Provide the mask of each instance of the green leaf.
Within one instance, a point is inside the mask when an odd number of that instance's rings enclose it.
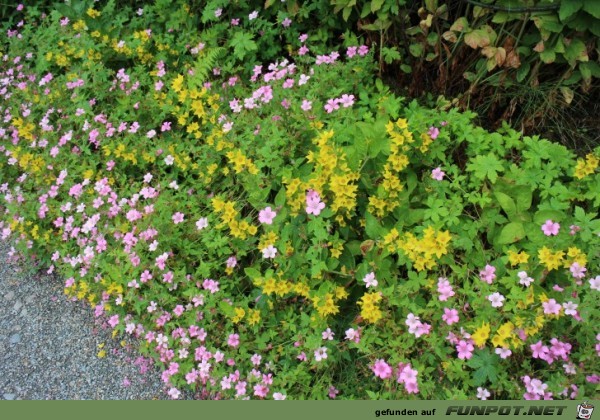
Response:
[[[409,49],[410,53],[415,57],[420,57],[423,53],[424,49],[422,44],[418,43],[412,43],[414,44],[410,44]]]
[[[244,269],[245,274],[251,279],[253,280],[261,277],[261,275],[260,271],[256,269],[251,267],[248,267]]]
[[[506,194],[496,191],[494,194],[504,212],[509,216],[509,219],[517,213],[516,205],[514,200]]]
[[[238,59],[242,61],[248,52],[257,50],[257,46],[253,39],[253,35],[248,32],[236,32],[230,42],[230,46],[234,48],[234,56]]]
[[[487,349],[476,351],[472,358],[467,361],[467,366],[476,369],[474,373],[474,385],[478,386],[484,384],[488,380],[493,384],[498,380],[498,368],[497,364],[498,360],[498,356],[492,353]]]
[[[386,0],[375,0],[371,1],[371,12],[373,13],[379,10],[383,5],[385,1]]]
[[[533,219],[535,223],[541,226],[543,224],[548,220],[552,220],[555,222],[559,222],[564,219],[564,213],[557,210],[541,210],[536,212]]]
[[[504,226],[497,238],[497,244],[504,245],[512,243],[517,242],[525,237],[525,231],[522,223],[516,222],[511,222]]]
[[[583,10],[585,11],[597,19],[600,19],[600,3],[596,0],[584,0],[583,5]]]
[[[556,55],[554,51],[550,49],[545,49],[544,51],[540,53],[540,59],[546,64],[548,64],[553,63],[556,59]]]
[[[565,49],[564,56],[571,65],[574,65],[575,61],[583,61],[585,62],[589,60],[586,47],[583,41],[579,39],[575,38],[571,42]]]
[[[370,239],[378,239],[385,235],[385,231],[379,222],[376,217],[369,213],[366,213],[366,222],[365,231],[367,235]]]
[[[583,7],[583,0],[561,0],[560,5],[559,13],[559,17],[561,21],[565,21],[565,20],[573,15]]]
[[[498,177],[498,172],[503,172],[504,168],[501,161],[492,153],[487,154],[489,155],[482,156],[478,156],[471,161],[467,166],[467,171],[474,172],[474,176],[482,180],[487,177],[492,183],[495,183]]]

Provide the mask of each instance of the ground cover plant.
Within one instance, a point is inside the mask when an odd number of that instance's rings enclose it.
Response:
[[[141,338],[140,351],[160,363],[169,395],[176,400],[185,388],[205,399],[347,399],[586,398],[598,390],[600,258],[600,176],[598,172],[600,148],[580,157],[563,146],[504,127],[491,133],[473,124],[474,114],[442,106],[431,109],[392,94],[374,75],[378,64],[373,50],[348,32],[336,46],[300,29],[282,9],[236,15],[224,5],[203,11],[204,28],[195,25],[199,16],[187,4],[179,2],[167,19],[158,19],[165,7],[160,3],[116,12],[115,2],[61,5],[46,15],[25,7],[2,37],[0,151],[1,237],[14,243],[11,255],[63,275],[67,295],[88,302],[97,316],[118,334]],[[287,46],[268,61],[260,62],[260,36],[281,40]]]

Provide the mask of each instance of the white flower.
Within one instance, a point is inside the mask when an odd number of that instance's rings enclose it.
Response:
[[[568,301],[570,302],[563,303],[562,307],[563,306],[565,314],[570,315],[576,315],[578,306],[577,304],[572,302],[573,301]]]
[[[287,395],[277,392],[273,394],[273,399],[276,400],[285,400]]]
[[[319,362],[324,359],[327,359],[328,355],[327,354],[327,348],[325,347],[321,347],[316,350],[315,349],[314,356],[316,361]]]
[[[503,306],[503,302],[506,298],[504,296],[497,292],[494,293],[488,296],[488,300],[491,302],[493,307],[499,307]]]
[[[525,286],[527,287],[534,281],[533,278],[529,277],[527,273],[524,271],[522,271],[518,273],[519,281],[520,284]]]
[[[202,217],[196,222],[196,226],[198,230],[201,230],[207,227],[208,227],[208,220],[206,217]]]
[[[374,272],[369,272],[371,273],[366,274],[363,279],[363,282],[365,282],[367,288],[371,287],[375,287],[378,285],[378,281],[376,280]]]
[[[172,181],[169,185],[170,188],[177,190],[179,189],[179,187],[176,181]]]
[[[277,254],[277,250],[273,245],[269,245],[268,247],[261,250],[262,253],[264,258],[271,259],[275,258],[276,254]]]
[[[173,164],[174,162],[174,157],[172,155],[168,155],[164,160],[165,164],[169,166]]]
[[[600,275],[594,278],[589,280],[590,287],[595,290],[600,291]]]
[[[257,18],[258,16],[258,11],[252,11],[254,12],[250,13],[248,17],[250,21],[251,21]]]
[[[486,389],[481,387],[478,387],[477,390],[477,398],[478,398],[482,400],[487,400],[487,398],[491,396],[490,392]]]

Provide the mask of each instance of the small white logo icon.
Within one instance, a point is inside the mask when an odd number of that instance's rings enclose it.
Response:
[[[577,415],[576,419],[581,420],[579,419],[588,420],[590,419],[594,409],[594,406],[590,404],[587,401],[582,404],[577,405]]]

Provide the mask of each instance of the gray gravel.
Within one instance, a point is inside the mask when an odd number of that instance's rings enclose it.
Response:
[[[134,343],[128,342],[125,347],[111,337],[111,331],[103,328],[95,319],[91,308],[81,302],[73,302],[67,299],[63,292],[63,282],[56,276],[37,273],[30,274],[20,266],[7,260],[8,244],[0,240],[0,399],[9,400],[131,400],[168,399],[165,387],[160,378],[160,371],[151,365],[149,360],[142,361],[134,349]],[[107,355],[100,359],[97,354],[103,342]]]

